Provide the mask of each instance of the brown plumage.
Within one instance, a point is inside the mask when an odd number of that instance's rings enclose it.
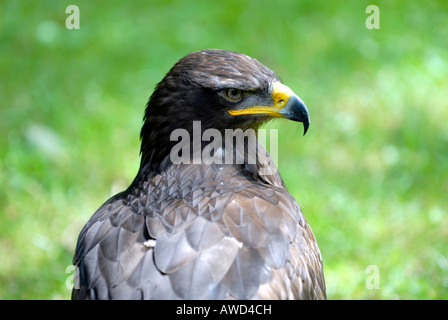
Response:
[[[205,50],[187,55],[176,64],[159,84],[148,102],[142,131],[141,166],[135,179],[127,190],[114,196],[99,208],[82,230],[78,240],[74,261],[78,268],[72,298],[79,299],[325,299],[325,288],[321,256],[314,236],[297,203],[287,190],[269,155],[264,152],[259,153],[255,163],[248,161],[248,150],[264,148],[257,142],[244,142],[243,155],[232,140],[232,162],[218,161],[214,163],[173,163],[169,153],[177,142],[169,140],[172,130],[181,128],[193,133],[193,121],[201,121],[201,133],[208,129],[216,129],[224,135],[226,129],[255,129],[273,117],[282,117],[303,122],[306,130],[309,123],[308,111],[302,101],[283,85],[272,71],[254,59],[239,53],[220,50]],[[223,140],[221,147],[213,154],[222,160],[230,143]],[[209,141],[201,143],[201,152]],[[190,153],[184,160],[196,156]]]

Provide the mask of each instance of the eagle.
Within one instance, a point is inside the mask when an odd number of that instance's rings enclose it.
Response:
[[[146,106],[141,133],[141,158],[139,172],[126,190],[113,196],[96,211],[80,232],[73,261],[76,270],[71,299],[326,299],[325,283],[321,255],[314,235],[294,197],[289,193],[271,157],[255,137],[261,125],[274,118],[282,118],[303,123],[305,135],[310,122],[309,113],[303,101],[288,87],[281,82],[276,74],[257,60],[241,53],[215,49],[209,49],[191,53],[180,59],[157,85]],[[243,139],[237,139],[235,132],[243,133]],[[182,134],[187,137],[180,142]],[[228,138],[228,132],[235,133]]]

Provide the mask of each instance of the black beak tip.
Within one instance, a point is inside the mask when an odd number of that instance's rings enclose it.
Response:
[[[304,137],[307,132],[309,128],[310,123],[310,119],[309,114],[310,113],[306,112],[303,117],[301,121],[302,121],[304,128],[304,135],[303,133]]]
[[[304,131],[303,135],[304,137],[307,132],[309,127],[309,121],[307,122],[302,123],[304,124]]]
[[[291,102],[291,104],[289,107],[289,112],[293,115],[292,120],[298,121],[303,123],[304,129],[304,137],[307,132],[309,128],[310,122],[310,118],[308,110],[306,106],[302,100],[298,97],[296,95],[294,98],[290,98]]]
[[[294,95],[290,97],[286,105],[281,111],[285,118],[295,121],[302,122],[304,127],[304,136],[307,132],[310,124],[310,118],[309,113],[306,106],[302,100],[298,97]]]

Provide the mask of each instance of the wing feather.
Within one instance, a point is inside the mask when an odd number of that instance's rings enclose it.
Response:
[[[152,176],[152,180],[147,181],[131,192],[120,194],[108,201],[93,215],[80,234],[74,264],[79,267],[78,275],[81,286],[73,290],[73,297],[83,299],[213,299],[236,298],[242,299],[259,298],[319,298],[325,295],[321,258],[313,234],[294,199],[283,186],[280,177],[269,178],[275,185],[254,181],[251,175],[242,175],[240,170],[232,166],[198,166],[174,166],[166,172]],[[148,239],[154,240],[155,245],[144,245]],[[224,183],[211,183],[218,180]]]

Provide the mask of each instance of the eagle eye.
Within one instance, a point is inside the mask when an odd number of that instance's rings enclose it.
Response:
[[[234,88],[231,88],[224,90],[224,97],[228,100],[232,102],[237,102],[241,100],[243,96],[244,93],[243,90],[238,89]]]

